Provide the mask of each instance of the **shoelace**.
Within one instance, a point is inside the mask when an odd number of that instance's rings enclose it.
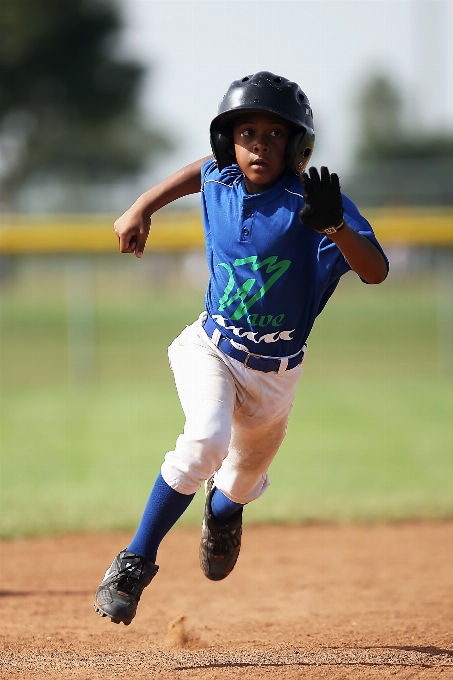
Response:
[[[231,532],[222,533],[217,535],[213,542],[212,554],[217,555],[226,555],[230,550],[235,548],[239,545],[240,541],[237,537],[237,528]]]
[[[120,568],[116,575],[112,579],[110,583],[116,585],[117,589],[128,594],[133,593],[134,589],[138,584],[143,572],[144,564],[140,557],[136,557],[131,560],[126,558],[121,561],[128,563],[127,566]]]

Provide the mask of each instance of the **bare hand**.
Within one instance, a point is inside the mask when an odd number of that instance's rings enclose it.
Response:
[[[114,222],[114,229],[118,237],[119,243],[119,249],[121,253],[135,253],[136,258],[141,258],[144,251],[147,239],[149,234],[151,223],[150,217],[137,210],[132,207]]]

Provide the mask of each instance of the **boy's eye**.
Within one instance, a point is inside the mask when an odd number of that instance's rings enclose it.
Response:
[[[252,137],[256,134],[257,134],[255,130],[251,128],[245,128],[240,131],[241,136],[246,137]],[[274,129],[269,132],[269,136],[277,138],[280,137],[284,134],[282,130],[278,129]]]

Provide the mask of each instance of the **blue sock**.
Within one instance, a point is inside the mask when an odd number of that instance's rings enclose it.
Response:
[[[144,510],[143,515],[135,535],[127,549],[136,554],[144,557],[151,562],[155,562],[158,548],[163,538],[188,507],[196,494],[184,495],[174,490],[165,482],[161,474],[159,473]]]
[[[226,497],[220,490],[216,488],[211,500],[211,510],[216,519],[220,521],[225,522],[240,509],[244,505],[235,502]]]

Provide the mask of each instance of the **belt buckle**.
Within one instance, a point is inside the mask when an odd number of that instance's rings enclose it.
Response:
[[[254,367],[248,365],[248,361],[250,357],[255,357],[259,359],[263,358],[260,355],[252,353],[248,353],[244,361],[244,366],[252,370],[259,370],[257,369],[252,368]]]
[[[255,370],[265,372],[272,372],[270,371],[264,371],[261,369],[256,369],[249,365],[248,362],[250,357],[255,357],[260,360],[265,361],[267,361],[271,359],[277,361],[279,361],[279,365],[281,364],[281,360],[280,360],[276,357],[277,358],[269,357],[264,357],[261,355],[252,353],[248,353],[246,358],[244,361],[244,366],[250,369],[251,370]],[[279,368],[277,371],[271,371],[278,373]]]

